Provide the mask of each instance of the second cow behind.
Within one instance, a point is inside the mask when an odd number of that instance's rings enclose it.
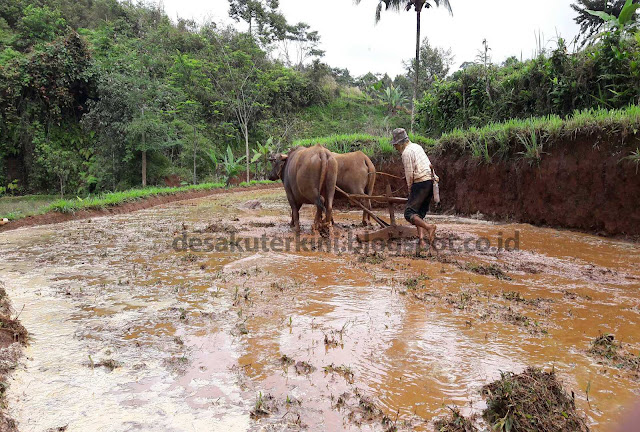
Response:
[[[338,164],[338,171],[336,185],[345,192],[349,194],[361,194],[372,195],[375,183],[376,175],[376,170],[370,159],[361,151],[346,153],[345,154],[332,153]],[[367,221],[370,221],[370,215],[363,211],[362,225],[367,225]],[[366,206],[371,211],[371,200],[367,200]]]

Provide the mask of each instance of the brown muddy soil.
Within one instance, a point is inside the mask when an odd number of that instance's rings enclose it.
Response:
[[[515,154],[504,160],[495,157],[491,164],[483,163],[456,149],[447,150],[443,155],[429,155],[441,179],[440,188],[443,211],[467,215],[481,214],[492,219],[516,221],[538,225],[574,229],[602,235],[640,237],[640,175],[635,164],[625,159],[640,143],[637,138],[624,140],[621,136],[604,137],[596,135],[581,135],[543,148],[544,152],[539,163],[532,163]],[[389,161],[373,161],[379,170],[402,177],[402,163],[396,158]],[[400,195],[407,196],[406,186],[402,180],[391,179],[392,189],[404,191]],[[386,179],[377,177],[376,193],[383,193]]]
[[[72,213],[67,213],[51,212],[44,214],[30,216],[10,222],[4,225],[0,225],[0,232],[26,227],[53,224],[70,221],[111,215],[124,214],[173,202],[205,197],[221,193],[227,193],[228,191],[224,189],[214,189],[208,190],[190,191],[168,195],[155,196],[143,199],[133,202],[126,202],[119,205],[98,209],[84,210]],[[278,187],[278,185],[265,184],[246,187],[242,190],[256,190],[274,188]]]
[[[614,362],[601,361],[589,352],[593,340],[601,334],[613,334],[629,354],[640,349],[640,248],[636,244],[567,231],[439,216],[432,218],[438,225],[438,254],[415,253],[415,239],[391,244],[359,245],[355,240],[361,215],[356,211],[335,213],[336,225],[332,241],[311,234],[312,208],[302,208],[302,234],[298,239],[290,232],[288,203],[282,189],[225,192],[214,196],[164,205],[131,213],[15,230],[0,234],[0,277],[32,338],[6,392],[10,413],[23,431],[66,427],[70,430],[343,430],[434,430],[434,420],[449,417],[454,409],[482,430],[488,428],[480,415],[486,407],[481,388],[499,379],[502,371],[517,374],[532,366],[555,372],[569,395],[574,391],[576,408],[592,431],[605,431],[619,419],[621,411],[638,397],[638,375]]]

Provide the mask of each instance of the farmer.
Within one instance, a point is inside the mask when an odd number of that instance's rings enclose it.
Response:
[[[417,227],[419,240],[418,245],[418,251],[422,248],[426,248],[425,232],[428,233],[429,247],[429,252],[435,238],[436,225],[425,223],[424,218],[428,210],[433,194],[433,184],[431,162],[421,146],[410,141],[405,129],[398,128],[393,130],[392,144],[397,151],[401,153],[409,194],[404,214],[406,220]]]

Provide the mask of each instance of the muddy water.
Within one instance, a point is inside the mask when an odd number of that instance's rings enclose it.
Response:
[[[275,250],[191,251],[172,249],[183,237],[256,238],[291,240],[287,203],[282,191],[276,189],[223,195],[159,207],[124,215],[0,233],[0,276],[32,340],[7,392],[11,414],[25,432],[65,426],[70,431],[103,430],[251,430],[307,427],[312,430],[383,430],[380,416],[385,415],[400,428],[432,430],[431,418],[448,413],[447,406],[458,405],[465,414],[479,413],[485,407],[479,388],[500,377],[500,371],[520,372],[529,365],[556,370],[594,431],[607,431],[639,393],[640,381],[630,372],[603,364],[586,354],[591,341],[600,333],[612,333],[632,351],[640,349],[640,248],[634,244],[565,231],[442,217],[436,219],[444,245],[450,238],[456,248],[487,238],[494,247],[508,238],[519,238],[519,251],[478,248],[465,251],[443,249],[439,258],[387,252],[372,258],[339,249],[348,245],[349,232],[360,219],[358,212],[336,214],[336,238],[341,238],[338,253]],[[498,268],[507,279],[476,273],[479,265]],[[382,413],[367,418],[362,401],[371,401]],[[308,239],[312,212],[303,210],[303,237]],[[245,211],[242,203],[258,198],[262,208]],[[505,293],[518,292],[520,301]]]

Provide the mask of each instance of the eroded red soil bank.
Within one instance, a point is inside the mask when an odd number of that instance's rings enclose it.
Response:
[[[491,164],[484,163],[458,151],[449,151],[442,155],[429,155],[441,179],[442,210],[469,215],[479,212],[492,219],[501,219],[580,230],[605,235],[618,235],[636,237],[640,235],[640,174],[635,163],[626,159],[640,144],[637,138],[627,140],[626,144],[621,144],[621,137],[604,138],[593,135],[546,145],[538,165],[516,153],[505,160],[495,157]],[[379,171],[402,176],[402,165],[399,157],[384,161],[373,161]],[[391,179],[392,188],[399,197],[407,194],[403,180]],[[383,193],[386,180],[378,177],[376,193]]]

